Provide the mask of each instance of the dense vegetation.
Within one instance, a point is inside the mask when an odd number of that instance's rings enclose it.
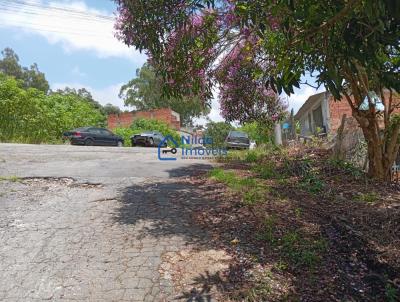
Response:
[[[77,89],[68,87],[54,91],[50,90],[49,85],[44,73],[40,72],[36,63],[32,64],[30,68],[20,66],[18,55],[11,48],[6,48],[1,52],[3,57],[0,61],[0,141],[5,142],[40,143],[60,143],[64,131],[83,126],[93,126],[106,127],[106,115],[121,112],[120,108],[109,103],[103,106],[95,100],[89,91],[84,88]]]
[[[76,94],[69,94],[53,93],[46,95],[43,91],[33,88],[26,89],[22,80],[18,80],[0,73],[0,141],[5,142],[44,143],[55,143],[61,141],[62,133],[67,130],[82,126],[92,125],[95,126],[103,126],[105,121],[104,115],[84,98]]]
[[[115,128],[114,132],[124,138],[125,146],[131,146],[130,137],[136,134],[139,134],[144,131],[151,131],[153,130],[161,132],[164,136],[171,135],[179,145],[181,143],[181,139],[179,133],[171,128],[165,123],[157,120],[143,119],[138,119],[133,122],[129,128]]]

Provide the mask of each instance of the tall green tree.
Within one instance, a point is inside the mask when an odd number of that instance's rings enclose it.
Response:
[[[49,84],[45,77],[44,73],[40,72],[36,63],[32,64],[29,68],[27,67],[22,67],[19,63],[19,58],[17,54],[10,48],[5,48],[1,53],[3,57],[0,61],[0,72],[8,76],[11,76],[19,80],[23,80],[23,86],[26,88],[35,88],[45,93],[49,92]]]
[[[191,97],[187,96],[183,98],[169,97],[163,95],[162,86],[162,79],[156,75],[153,67],[148,64],[144,64],[141,68],[136,70],[136,77],[121,87],[120,95],[124,100],[126,105],[135,106],[137,110],[147,110],[168,107],[180,114],[181,120],[183,125],[191,125],[194,118],[208,114],[210,110],[210,104],[201,102],[199,98],[195,96]]]
[[[114,114],[118,114],[121,113],[121,109],[119,107],[112,104],[111,103],[107,103],[107,104],[103,106],[103,109],[106,115]]]

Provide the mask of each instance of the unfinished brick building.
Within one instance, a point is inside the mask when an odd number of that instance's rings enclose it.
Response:
[[[112,130],[118,127],[129,127],[135,119],[142,118],[149,119],[153,119],[164,122],[172,128],[176,130],[180,130],[181,125],[180,124],[180,115],[172,110],[168,108],[160,108],[162,109],[157,109],[146,111],[140,111],[126,112],[119,114],[112,114],[108,116],[108,128]]]
[[[327,133],[335,133],[340,126],[342,117],[345,113],[347,117],[352,117],[352,111],[350,106],[344,98],[340,101],[335,101],[333,96],[328,92],[323,92],[310,96],[296,114],[294,118],[300,122],[302,136],[308,136],[316,133],[318,128]],[[400,98],[393,96],[393,99],[400,104]],[[389,93],[385,93],[385,97],[389,99]]]

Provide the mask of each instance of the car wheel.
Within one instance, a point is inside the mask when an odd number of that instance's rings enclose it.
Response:
[[[149,140],[149,146],[152,147],[154,146],[154,140],[155,139],[151,138]]]
[[[94,143],[92,139],[86,139],[85,141],[85,145],[88,146],[93,146]]]
[[[118,147],[123,147],[123,145],[122,141],[118,141],[117,144]]]

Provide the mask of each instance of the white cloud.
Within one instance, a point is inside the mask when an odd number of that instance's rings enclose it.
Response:
[[[92,51],[100,58],[113,57],[125,57],[138,64],[145,63],[146,56],[133,49],[128,47],[114,37],[114,23],[113,16],[104,12],[88,7],[84,1],[66,1],[60,2],[53,1],[46,4],[39,0],[30,1],[23,1],[14,2],[10,1],[0,11],[0,26],[17,28],[21,30],[18,34],[19,38],[21,33],[30,34],[36,34],[45,37],[50,44],[60,44],[66,52],[72,52],[81,50]],[[106,16],[107,19],[95,17],[99,15]]]
[[[73,66],[75,67],[71,70],[71,74],[72,74],[79,77],[86,77],[87,75],[86,73],[81,71],[79,67],[80,66]]]
[[[210,113],[206,116],[208,117],[203,117],[194,119],[194,124],[205,125],[206,125],[209,121],[210,120],[214,122],[219,122],[224,121],[224,118],[221,116],[220,111],[220,105],[218,99],[219,88],[215,87],[213,93],[213,98],[211,104],[211,108]]]
[[[119,107],[123,110],[131,110],[134,108],[124,106],[124,102],[118,95],[121,87],[124,83],[119,83],[115,84],[99,89],[94,88],[89,86],[78,83],[56,83],[51,86],[52,90],[63,89],[66,87],[73,88],[77,89],[84,88],[89,91],[92,95],[94,99],[103,105],[110,103]]]
[[[313,88],[307,85],[302,85],[301,84],[300,89],[295,89],[294,93],[289,96],[288,98],[289,106],[289,110],[294,109],[294,113],[296,113],[309,97],[314,94],[325,91],[325,87],[321,87],[318,89]],[[283,97],[287,97],[284,93]]]

